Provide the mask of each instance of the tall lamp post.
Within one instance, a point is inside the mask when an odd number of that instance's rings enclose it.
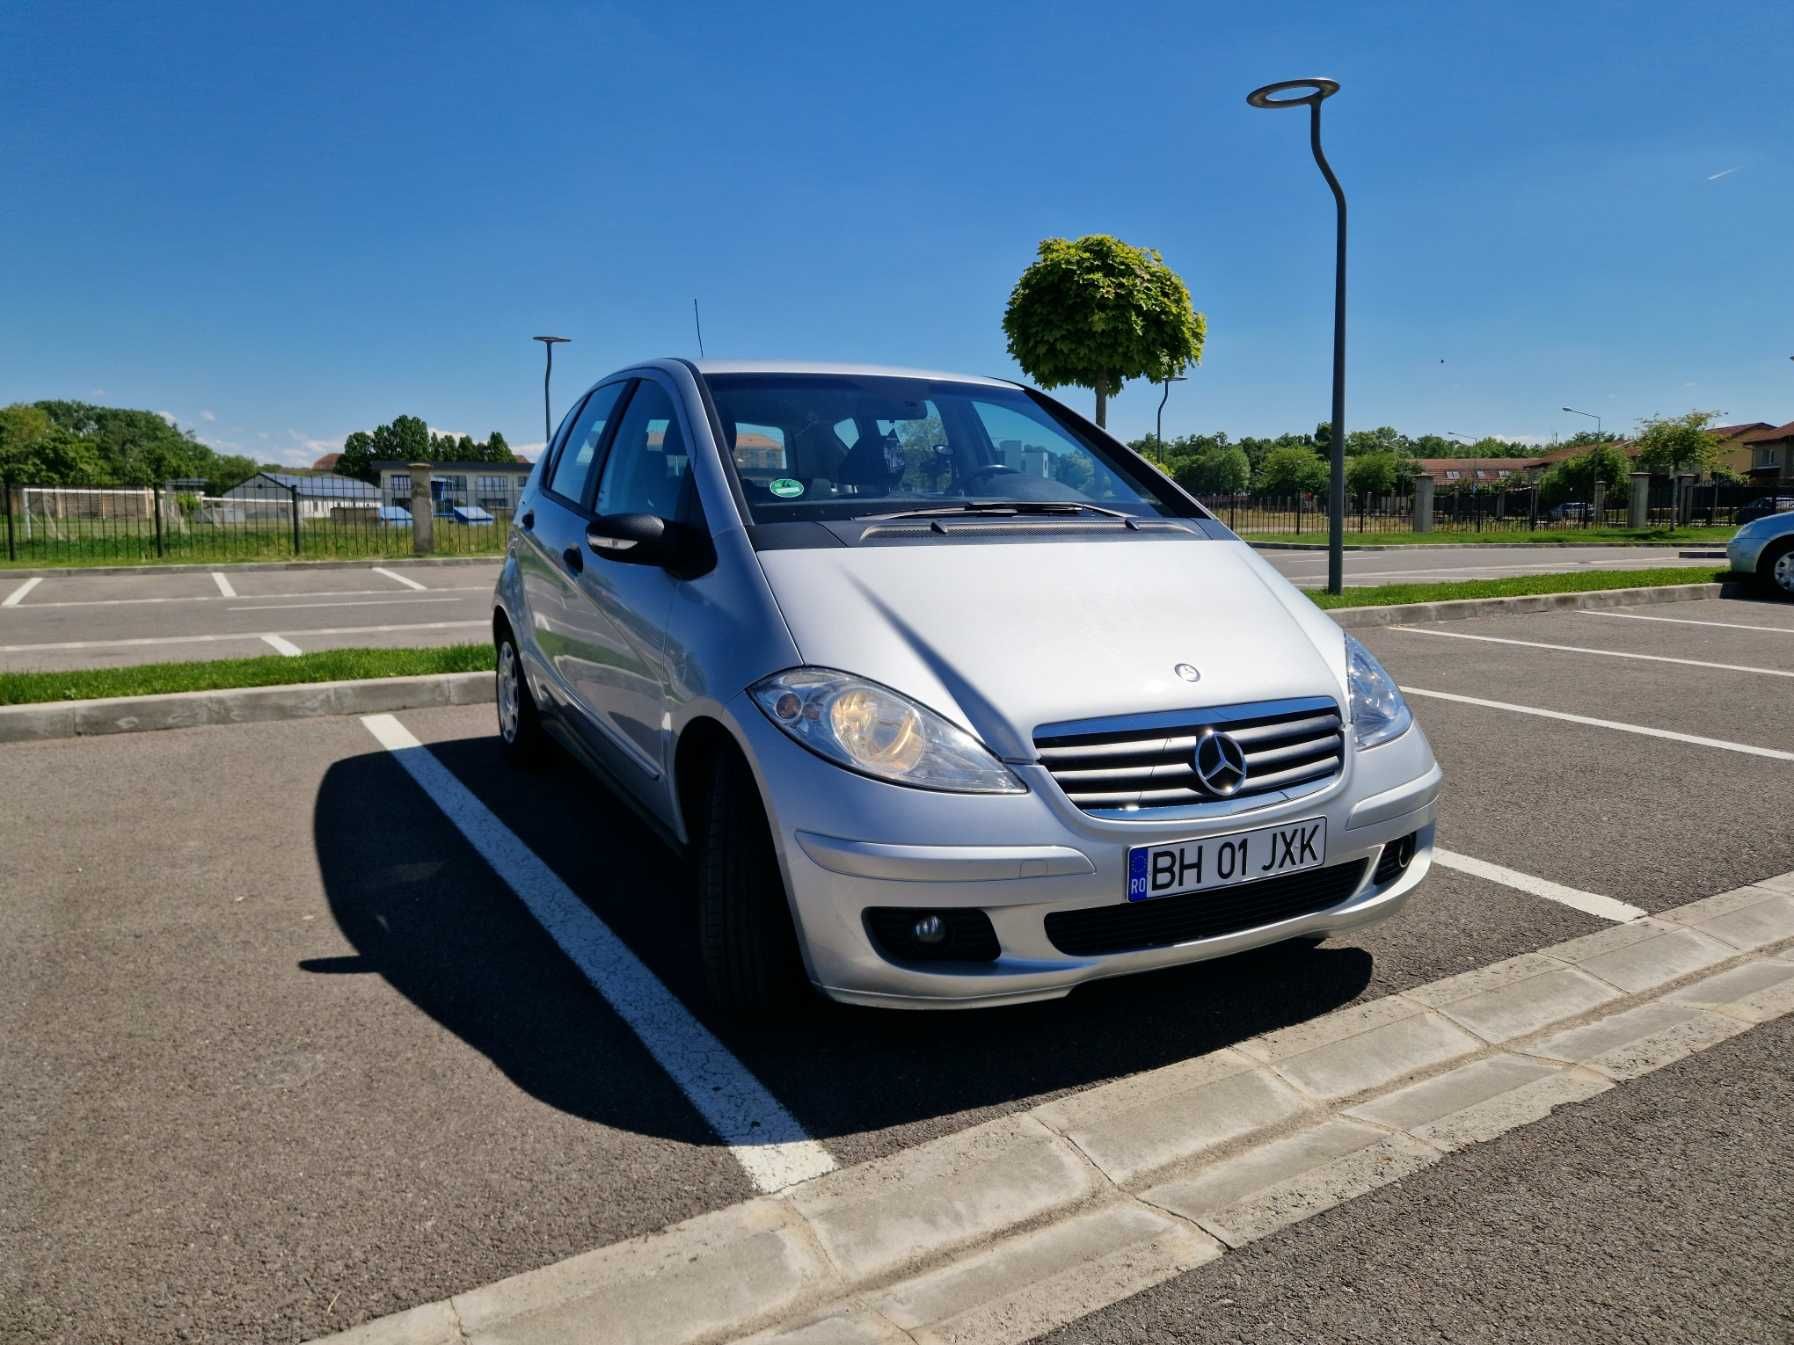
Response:
[[[1564,406],[1562,411],[1597,420],[1597,437],[1603,437],[1601,417],[1595,413],[1591,413]]]
[[[1343,582],[1343,537],[1345,502],[1344,439],[1344,402],[1347,206],[1345,195],[1323,152],[1321,144],[1321,103],[1340,89],[1333,79],[1314,77],[1272,83],[1253,90],[1246,98],[1251,107],[1270,109],[1306,106],[1310,109],[1310,139],[1313,156],[1336,200],[1336,273],[1335,282],[1329,511],[1328,593],[1340,594]],[[1294,96],[1274,96],[1296,90],[1304,91]]]
[[[552,353],[554,344],[567,343],[571,338],[547,335],[540,335],[532,338],[543,343],[545,348],[546,362],[544,381],[544,406],[545,448],[553,433],[550,418],[550,383],[552,371]]]
[[[1155,446],[1158,452],[1162,454],[1164,449],[1164,442],[1162,432],[1162,417],[1164,408],[1168,399],[1171,383],[1187,381],[1187,375],[1175,374],[1167,377],[1163,382],[1164,390],[1159,404],[1155,426]]]

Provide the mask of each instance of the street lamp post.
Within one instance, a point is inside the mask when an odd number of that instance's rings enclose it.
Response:
[[[1564,406],[1562,411],[1597,420],[1597,436],[1604,438],[1601,417],[1595,413],[1591,413]]]
[[[1345,498],[1344,441],[1344,401],[1347,207],[1345,195],[1321,148],[1321,103],[1339,90],[1339,84],[1330,78],[1315,77],[1273,83],[1254,90],[1246,97],[1249,105],[1259,108],[1310,107],[1310,137],[1313,156],[1336,200],[1336,261],[1332,385],[1331,458],[1328,593],[1341,594],[1343,581],[1343,537]],[[1278,98],[1273,95],[1292,90],[1306,91],[1297,96]]]
[[[545,347],[546,363],[544,382],[544,423],[545,431],[544,446],[552,437],[552,428],[550,418],[550,383],[552,371],[552,352],[554,344],[567,343],[571,338],[556,336],[539,335],[532,338],[543,343]]]
[[[1155,448],[1162,456],[1164,449],[1164,443],[1162,431],[1162,419],[1163,411],[1169,396],[1170,385],[1174,382],[1187,381],[1187,376],[1179,374],[1167,376],[1163,383],[1164,390],[1158,408],[1155,430]]]

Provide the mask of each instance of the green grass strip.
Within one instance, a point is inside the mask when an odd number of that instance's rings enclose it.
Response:
[[[341,649],[296,655],[146,664],[123,667],[0,673],[0,705],[10,705],[346,680],[489,671],[496,665],[492,645],[463,644],[424,648]]]
[[[1544,546],[1621,546],[1645,543],[1705,543],[1729,541],[1736,532],[1736,527],[1698,527],[1633,530],[1606,528],[1539,530],[1434,531],[1426,533],[1402,532],[1346,531],[1344,539],[1346,546],[1412,546],[1522,544]],[[1241,538],[1248,542],[1301,543],[1321,547],[1327,543],[1323,519],[1321,527],[1300,533],[1244,531]],[[1226,522],[1224,510],[1219,516]]]
[[[1711,572],[1699,567],[1666,567],[1631,570],[1580,571],[1477,580],[1395,584],[1350,588],[1337,597],[1320,590],[1304,590],[1316,604],[1325,609],[1609,590],[1720,582],[1733,577],[1726,571]]]

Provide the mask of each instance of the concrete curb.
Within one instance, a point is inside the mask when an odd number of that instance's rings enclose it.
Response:
[[[1564,610],[1590,610],[1688,601],[1739,595],[1742,586],[1734,582],[1693,584],[1591,591],[1329,609],[1327,614],[1343,628],[1353,629],[1438,622],[1481,617]]]
[[[436,567],[502,563],[503,553],[475,556],[397,557],[369,557],[357,560],[310,560],[156,564],[105,566],[57,566],[37,568],[0,568],[0,578],[73,577],[92,575],[145,575],[223,572],[365,569],[375,566],[405,566]]]
[[[1454,543],[1432,542],[1376,544],[1346,544],[1342,549],[1347,552],[1457,551],[1467,549],[1509,549],[1529,551],[1548,550],[1554,548],[1672,548],[1690,545],[1686,542],[1552,539],[1548,541],[1526,542],[1468,542]],[[1325,553],[1329,549],[1327,543],[1301,543],[1254,541],[1250,536],[1240,535],[1242,540],[1257,549]]]
[[[365,679],[8,706],[0,707],[0,743],[194,727],[203,725],[262,722],[335,715],[355,715],[431,707],[488,703],[495,701],[495,677],[490,671]]]
[[[1233,1048],[1112,1082],[643,1236],[333,1335],[332,1345],[527,1345],[537,1342],[805,1345],[971,1340],[1017,1344],[1294,1223],[1723,1040],[1794,1009],[1794,874],[1785,875],[1240,1042]]]

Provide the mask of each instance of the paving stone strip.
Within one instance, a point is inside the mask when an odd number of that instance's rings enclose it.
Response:
[[[764,1197],[328,1337],[332,1345],[636,1345],[920,1345],[1022,1342],[1344,1201],[1794,1010],[1794,872],[1244,1041],[1228,1049],[1103,1085]]]

